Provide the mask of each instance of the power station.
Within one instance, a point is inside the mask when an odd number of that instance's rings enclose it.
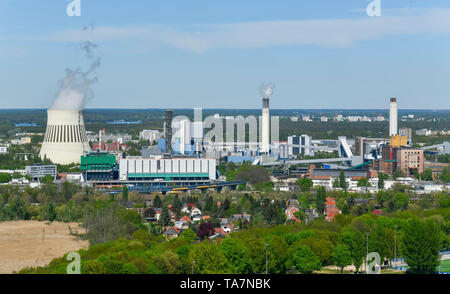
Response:
[[[73,163],[80,163],[81,157],[85,152],[89,152],[90,148],[86,134],[82,110],[55,110],[49,109],[47,112],[47,124],[46,131],[40,153],[41,159],[46,158],[52,161],[53,163],[65,165]]]

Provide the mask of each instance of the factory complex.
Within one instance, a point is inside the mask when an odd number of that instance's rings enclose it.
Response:
[[[406,178],[423,173],[425,168],[430,168],[435,176],[446,166],[425,162],[424,153],[450,153],[450,145],[447,141],[442,144],[420,148],[412,148],[412,130],[408,128],[398,128],[398,107],[396,98],[390,98],[389,111],[389,138],[370,138],[358,136],[352,140],[340,135],[337,140],[325,139],[316,139],[306,134],[288,136],[286,141],[279,141],[278,117],[270,117],[269,98],[272,93],[273,84],[262,89],[262,110],[259,119],[250,117],[238,120],[233,117],[222,117],[217,114],[212,118],[226,126],[226,140],[211,140],[205,132],[208,123],[201,121],[191,121],[185,117],[173,117],[173,110],[165,110],[164,133],[154,130],[143,130],[140,135],[141,139],[146,140],[153,144],[141,151],[141,156],[130,156],[120,150],[129,135],[118,135],[118,138],[106,137],[104,130],[99,132],[98,141],[92,142],[86,134],[82,111],[68,110],[48,110],[48,123],[40,154],[41,158],[46,158],[57,164],[79,163],[82,172],[81,181],[100,189],[114,189],[125,186],[138,191],[175,191],[176,189],[221,188],[227,186],[234,188],[243,182],[229,182],[215,169],[220,162],[248,163],[267,167],[278,171],[273,171],[275,176],[285,178],[290,176],[311,178],[315,184],[331,188],[338,172],[343,169],[348,175],[349,187],[357,186],[352,182],[366,176],[374,187],[378,184],[378,173],[385,173],[391,175],[395,172]],[[42,171],[47,170],[55,177],[54,168],[36,168],[35,179],[44,175]],[[317,152],[337,154],[337,157],[315,158]],[[247,125],[249,129],[248,134],[239,134],[239,128],[246,130]],[[234,140],[234,125],[238,128],[237,140]],[[115,139],[113,143],[106,144],[105,139]],[[293,172],[292,166],[297,166],[296,172]],[[230,136],[228,126],[233,129]]]

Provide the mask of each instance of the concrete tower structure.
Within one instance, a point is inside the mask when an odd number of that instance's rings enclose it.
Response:
[[[165,127],[164,131],[165,143],[165,150],[167,154],[171,155],[172,153],[172,127],[173,111],[171,110],[166,110],[165,115]]]
[[[390,98],[389,115],[389,137],[394,136],[398,134],[398,125],[397,127],[398,121],[398,108],[396,98]]]
[[[264,99],[263,97],[262,114],[262,124],[261,145],[261,152],[266,153],[270,152],[269,151],[270,145],[270,115],[269,102],[269,98],[265,97]]]
[[[85,152],[89,152],[90,148],[86,134],[82,110],[50,110],[46,111],[48,115],[46,131],[40,153],[40,157],[50,159],[53,163],[66,165],[68,164],[81,162],[81,157]]]

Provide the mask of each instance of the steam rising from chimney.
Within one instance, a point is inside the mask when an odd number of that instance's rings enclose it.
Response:
[[[275,85],[271,83],[267,83],[269,84],[262,84],[260,87],[260,92],[263,98],[269,98],[272,94],[275,87]]]
[[[84,107],[87,101],[93,98],[93,93],[90,86],[98,81],[98,80],[95,74],[96,69],[100,66],[100,57],[94,57],[94,51],[97,47],[97,45],[89,41],[84,41],[79,47],[84,53],[87,59],[91,62],[88,71],[83,71],[79,68],[74,70],[69,68],[66,69],[65,77],[59,82],[60,88],[50,109],[55,110],[82,110]],[[82,30],[93,29],[93,25],[90,25],[90,28],[86,27]]]

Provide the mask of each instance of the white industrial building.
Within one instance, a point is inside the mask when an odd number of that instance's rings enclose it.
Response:
[[[294,135],[292,136],[288,136],[288,155],[291,156],[296,156],[297,154],[301,154],[307,156],[314,156],[314,151],[308,146],[312,146],[312,137],[307,135],[303,135],[299,136]]]
[[[0,146],[0,154],[4,154],[8,153],[8,148],[5,146]]]
[[[119,176],[120,180],[156,180],[167,181],[176,180],[180,181],[187,180],[216,180],[216,159],[201,159],[195,158],[177,159],[156,159],[134,158],[126,158],[119,161]]]

